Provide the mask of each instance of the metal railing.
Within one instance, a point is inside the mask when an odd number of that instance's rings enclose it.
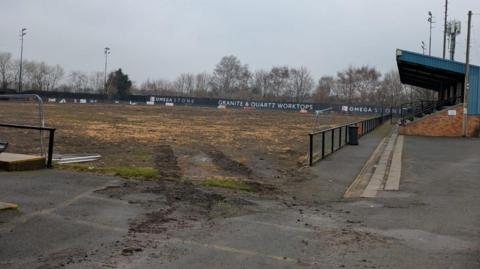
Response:
[[[442,109],[446,106],[451,106],[463,102],[463,98],[459,96],[457,97],[453,97],[446,99],[437,101],[427,100],[421,100],[414,102],[406,103],[401,105],[401,120],[403,124],[407,118],[422,117],[425,115],[431,114]]]
[[[49,132],[48,153],[47,151],[46,166],[47,168],[51,168],[53,167],[52,163],[53,157],[54,135],[56,130],[55,128],[44,127],[34,126],[21,125],[7,124],[1,124],[0,122],[0,127],[5,128],[27,129],[30,130],[47,131]]]
[[[39,95],[35,94],[1,94],[0,97],[0,101],[19,100],[32,100],[36,102],[38,106],[38,123],[40,127],[45,127],[44,113],[43,104],[44,106],[42,98]],[[41,154],[44,155],[43,148],[44,150],[44,144],[43,137],[40,132],[40,137],[41,150]]]
[[[309,166],[311,166],[315,163],[323,159],[337,151],[346,145],[350,143],[349,131],[349,127],[353,126],[357,127],[357,134],[359,138],[370,132],[387,121],[392,119],[392,114],[376,117],[331,128],[312,132],[309,135],[309,151],[308,156],[309,162]]]

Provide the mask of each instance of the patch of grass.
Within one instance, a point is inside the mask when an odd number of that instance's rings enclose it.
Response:
[[[159,173],[155,168],[147,167],[122,166],[116,167],[106,167],[102,168],[86,164],[64,164],[58,166],[61,168],[67,169],[84,172],[88,171],[89,172],[93,172],[103,174],[112,174],[116,176],[124,177],[129,178],[142,178],[149,179],[157,177]]]
[[[157,177],[159,174],[157,170],[153,168],[149,167],[128,167],[124,166],[126,167],[112,167],[102,168],[101,171],[105,173],[112,173],[116,175],[116,176],[127,177],[145,178],[147,179]]]
[[[216,187],[243,191],[252,192],[256,191],[256,189],[247,183],[234,178],[214,177],[210,178],[207,178],[202,181],[202,185],[208,187]]]
[[[57,164],[56,167],[78,171],[83,171],[81,172],[88,171],[95,171],[96,168],[93,166],[88,164],[84,164],[79,163],[75,164]]]

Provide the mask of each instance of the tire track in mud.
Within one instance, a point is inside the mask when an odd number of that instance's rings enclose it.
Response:
[[[254,176],[253,171],[247,166],[229,157],[215,147],[211,145],[203,145],[201,149],[203,152],[209,156],[214,164],[225,171],[236,175],[243,176],[249,178],[253,178]]]
[[[182,170],[178,164],[177,158],[171,146],[169,145],[158,145],[155,150],[155,165],[158,171],[161,178],[166,179],[177,179],[181,178],[182,174]]]

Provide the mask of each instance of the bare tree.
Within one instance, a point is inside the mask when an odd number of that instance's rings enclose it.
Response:
[[[330,76],[322,76],[319,80],[318,84],[315,90],[315,92],[313,96],[315,101],[320,102],[325,102],[331,100],[330,96],[336,92],[336,82],[334,77]]]
[[[175,81],[175,88],[178,93],[185,95],[191,95],[193,92],[195,88],[195,77],[193,74],[189,73],[182,73]]]
[[[339,96],[346,98],[348,105],[356,102],[369,103],[371,97],[371,93],[375,92],[375,91],[378,86],[379,79],[381,75],[376,69],[365,66],[359,68],[351,66],[349,68],[343,71],[337,73],[337,78]]]
[[[239,59],[232,55],[223,57],[216,67],[213,74],[211,82],[214,93],[225,96],[232,96],[235,92],[248,87],[249,81],[251,76],[247,65],[242,65]]]
[[[84,92],[89,92],[88,83],[88,77],[84,72],[78,71],[72,71],[69,76],[69,84],[72,91],[73,92],[81,93]]]
[[[207,96],[207,95],[209,91],[210,82],[211,78],[209,74],[205,72],[204,73],[200,73],[195,76],[195,95],[198,96]]]
[[[407,99],[408,95],[403,84],[400,82],[400,78],[398,72],[392,70],[384,75],[383,79],[378,90],[376,91],[375,95],[375,99],[376,104],[385,107],[398,107],[399,105],[408,101]]]
[[[283,95],[287,92],[289,91],[290,87],[289,82],[290,84],[290,71],[288,67],[286,66],[282,66],[280,67],[273,67],[270,72],[269,77],[269,86],[268,95],[274,97],[278,97]]]
[[[104,73],[102,72],[94,72],[88,76],[88,88],[89,88],[94,92],[99,93],[103,91],[104,87]]]
[[[359,102],[366,104],[370,104],[372,103],[376,93],[379,86],[379,80],[382,74],[374,68],[367,66],[363,66],[355,69],[355,86],[359,93],[360,97]]]
[[[301,67],[298,69],[293,68],[290,70],[291,78],[291,89],[296,102],[300,102],[304,101],[305,97],[310,94],[314,86],[314,81],[310,74],[310,73],[306,67]]]
[[[262,70],[258,70],[256,71],[255,71],[252,77],[251,92],[253,95],[262,97],[263,98],[267,96],[269,92],[270,84],[270,74],[268,71]]]
[[[50,91],[56,89],[58,83],[63,79],[64,75],[64,69],[58,64],[54,66],[48,66],[48,71],[46,75],[46,86],[45,90]]]
[[[1,88],[6,89],[8,88],[10,84],[12,84],[14,77],[12,70],[13,66],[12,57],[11,53],[6,53],[0,52],[0,70]]]

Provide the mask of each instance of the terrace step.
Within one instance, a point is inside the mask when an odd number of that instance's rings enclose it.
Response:
[[[395,126],[392,130],[391,134],[384,139],[378,146],[357,177],[347,190],[344,195],[345,198],[361,197],[364,198],[372,198],[377,196],[378,192],[386,190],[393,191],[399,190],[401,170],[401,156],[403,148],[403,136],[398,136],[398,126]]]

